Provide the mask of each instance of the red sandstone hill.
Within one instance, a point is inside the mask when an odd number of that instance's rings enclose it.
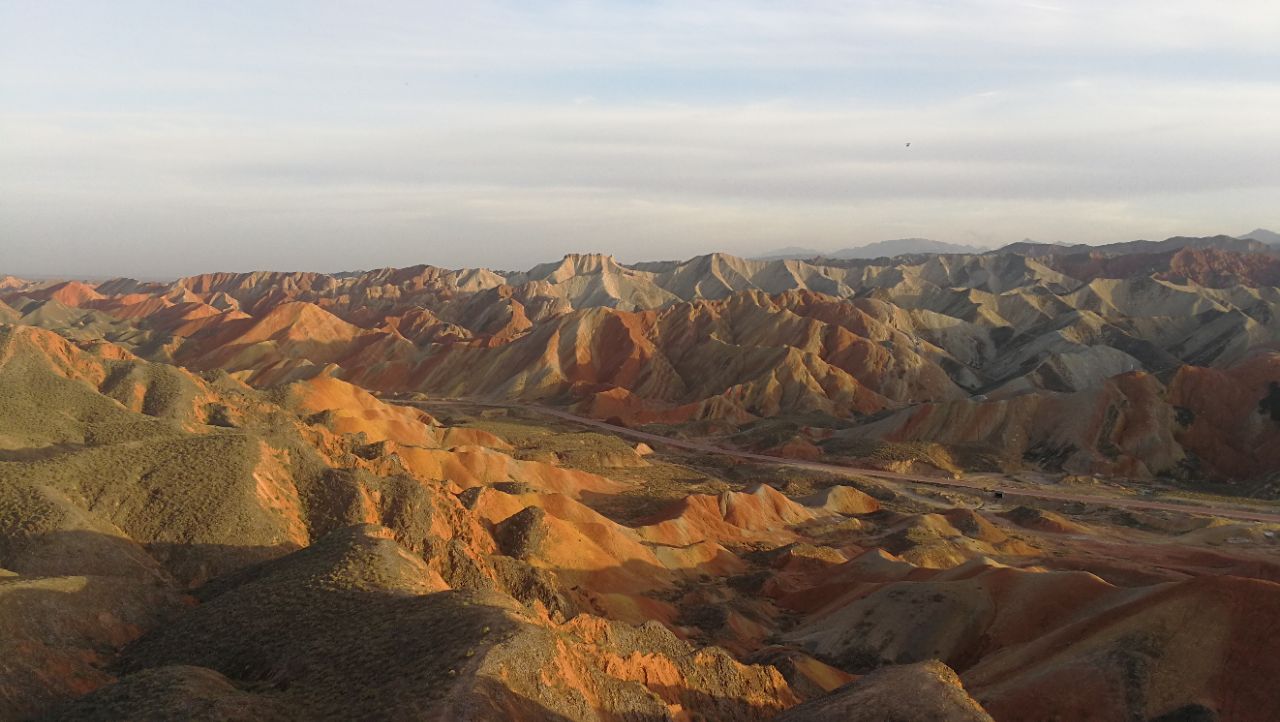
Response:
[[[78,307],[85,305],[90,302],[101,299],[102,295],[91,286],[77,281],[68,281],[44,287],[26,290],[20,286],[8,294],[8,298],[24,297],[41,300],[52,300],[67,306]]]
[[[1210,249],[1185,249],[1175,253],[1170,260],[1166,277],[1213,288],[1222,288],[1237,284],[1259,287],[1272,287],[1280,285],[1280,258],[1268,255],[1246,254]]]
[[[85,339],[106,338],[147,358],[202,370],[227,369],[259,388],[309,377],[321,368],[371,390],[558,402],[590,415],[630,423],[755,425],[778,416],[826,416],[846,428],[842,440],[943,443],[953,455],[976,454],[1006,465],[1025,460],[1053,469],[1142,476],[1157,474],[1251,479],[1267,472],[1270,461],[1211,438],[1208,424],[1186,421],[1203,400],[1173,401],[1185,379],[1225,372],[1279,347],[1274,256],[1209,239],[1028,257],[1014,252],[811,263],[791,260],[751,261],[716,253],[686,261],[624,265],[605,255],[575,255],[516,274],[419,266],[345,274],[289,273],[207,274],[160,285],[119,279],[99,285],[11,283],[0,317]],[[1214,417],[1224,438],[1266,439],[1252,415],[1267,392],[1270,365]],[[765,435],[761,447],[814,457],[833,447],[804,436]],[[1142,371],[1154,378],[1136,384],[1117,380]]]
[[[1213,288],[1228,288],[1235,285],[1254,287],[1274,287],[1280,284],[1280,257],[1263,253],[1246,253],[1209,247],[1201,248],[1188,247],[1157,254],[1116,255],[1094,252],[1054,257],[1050,263],[1054,268],[1074,278],[1086,281],[1098,278],[1131,278],[1144,275],[1153,275],[1164,280]]]

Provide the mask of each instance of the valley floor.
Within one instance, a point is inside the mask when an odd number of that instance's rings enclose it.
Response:
[[[671,437],[584,417],[545,405],[458,399],[436,399],[426,402],[404,401],[390,397],[388,401],[434,410],[459,408],[482,414],[481,409],[504,409],[557,419],[585,428],[686,452],[727,457],[822,474],[869,479],[906,485],[927,485],[980,493],[1002,499],[1068,503],[1145,511],[1168,512],[1272,524],[1280,523],[1280,513],[1270,501],[1187,491],[1183,488],[1151,482],[1089,480],[1094,487],[1091,493],[1063,491],[1062,474],[1054,475],[1031,471],[1014,474],[976,473],[948,475],[937,473],[929,475],[902,473],[877,469],[792,459],[747,451],[709,441]]]

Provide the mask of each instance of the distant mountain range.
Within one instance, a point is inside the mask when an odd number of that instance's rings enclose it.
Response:
[[[760,255],[751,257],[756,260],[776,260],[797,259],[801,260],[822,257],[825,253],[817,249],[795,246],[790,246],[782,248],[776,249]]]
[[[1264,242],[1250,238],[1238,238],[1225,235],[1207,237],[1172,237],[1161,241],[1139,240],[1098,245],[1080,244],[1068,245],[1023,241],[1005,246],[989,253],[996,254],[1014,254],[1032,257],[1061,256],[1090,253],[1107,255],[1156,254],[1176,251],[1186,248],[1201,250],[1208,249],[1241,253],[1269,252],[1273,249]]]
[[[1280,245],[1280,233],[1275,232],[1267,229],[1258,228],[1250,232],[1242,235],[1237,238],[1255,240],[1270,245]]]
[[[1280,246],[1280,233],[1259,228],[1239,236],[1220,235],[1205,237],[1172,237],[1161,241],[1139,240],[1096,245],[1039,242],[1028,239],[993,249],[921,238],[907,238],[882,241],[832,252],[827,252],[805,247],[787,247],[754,257],[759,260],[777,260],[790,259],[805,260],[822,258],[846,260],[857,259],[890,258],[915,254],[1013,254],[1037,257],[1088,254],[1118,255],[1167,253],[1187,248],[1202,250],[1209,249],[1242,253],[1260,253],[1273,252],[1275,246]]]
[[[904,238],[877,242],[861,246],[847,248],[833,252],[828,252],[802,247],[786,247],[755,257],[761,260],[829,258],[836,259],[858,259],[892,257],[911,254],[973,254],[986,252],[991,249],[968,245],[950,243],[923,238]]]

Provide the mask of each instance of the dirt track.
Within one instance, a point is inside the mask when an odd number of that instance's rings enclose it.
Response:
[[[1037,488],[1033,489],[1001,485],[993,479],[982,481],[904,474],[880,470],[788,459],[720,447],[705,443],[671,438],[610,424],[541,405],[464,400],[435,400],[422,404],[387,399],[396,403],[409,403],[413,405],[463,405],[523,409],[590,427],[611,434],[692,451],[744,459],[787,467],[844,475],[856,475],[894,482],[932,485],[988,493],[1000,492],[1005,496],[1081,503],[1119,508],[1156,511],[1169,511],[1267,523],[1280,523],[1280,512],[1272,513],[1229,507],[1217,507],[1191,503],[1170,502],[1070,493]]]

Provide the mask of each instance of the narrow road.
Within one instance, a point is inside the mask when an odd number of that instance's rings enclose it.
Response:
[[[857,475],[891,482],[918,484],[955,488],[982,493],[1002,492],[1005,497],[1021,497],[1054,501],[1074,502],[1128,509],[1178,512],[1265,523],[1280,523],[1280,512],[1271,513],[1231,507],[1218,507],[1188,502],[1182,503],[1081,494],[1037,488],[1031,489],[1005,486],[985,481],[922,476],[817,462],[788,459],[721,447],[703,442],[675,439],[651,433],[613,425],[599,420],[583,417],[558,409],[539,405],[453,399],[424,402],[411,402],[388,398],[390,402],[416,406],[459,405],[522,409],[585,426],[615,435],[686,450],[748,460],[780,466],[847,476]]]

